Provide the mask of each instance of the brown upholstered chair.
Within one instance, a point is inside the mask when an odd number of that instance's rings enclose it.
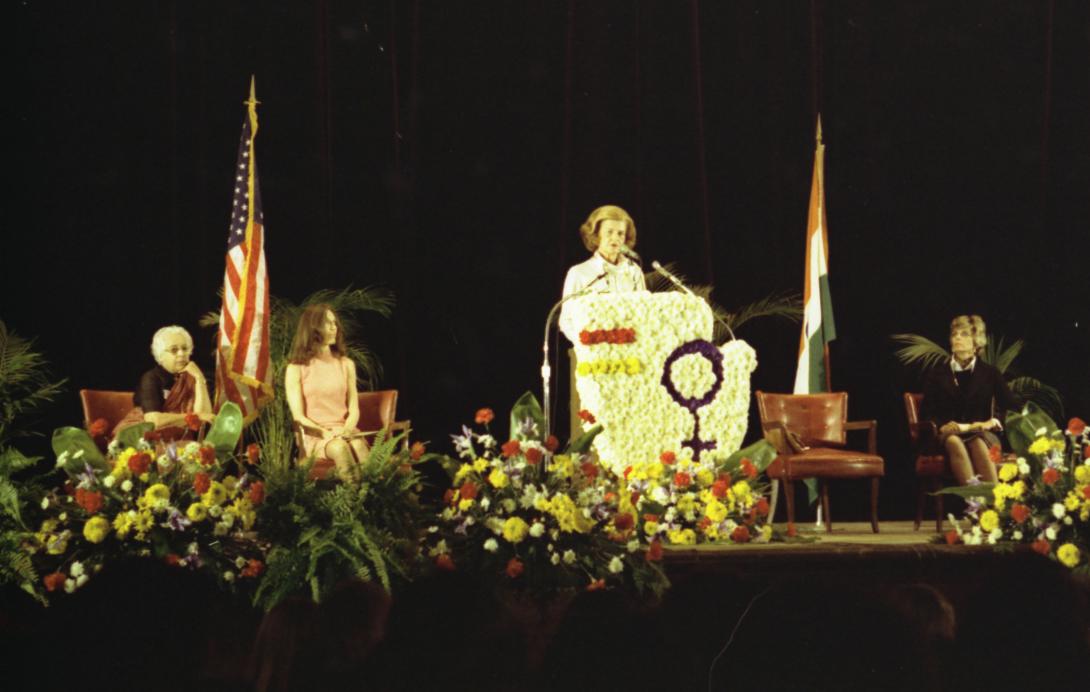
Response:
[[[378,430],[386,430],[389,436],[410,430],[410,421],[395,421],[398,390],[381,390],[369,392],[359,392],[358,396],[360,416],[356,428],[369,434],[365,438],[370,446],[374,442]],[[334,462],[327,458],[316,458],[311,469],[310,478],[317,480],[326,479],[334,469]],[[294,427],[300,459],[304,458],[301,427],[296,423]],[[408,443],[407,435],[402,442],[403,446]]]
[[[130,391],[116,391],[81,389],[79,393],[83,410],[85,430],[90,430],[91,423],[100,418],[105,419],[108,423],[107,430],[112,432],[116,426],[134,407],[134,393]]]
[[[777,430],[781,439],[787,440],[793,433],[805,448],[787,453],[782,451],[767,471],[771,479],[782,480],[788,513],[788,532],[795,533],[794,481],[815,478],[819,483],[821,504],[827,531],[832,531],[828,486],[829,479],[870,478],[871,486],[870,514],[873,533],[878,533],[877,502],[880,477],[884,476],[884,460],[876,454],[876,420],[851,422],[847,421],[847,392],[798,395],[765,393],[758,390],[756,394],[762,430],[766,435]],[[847,431],[868,430],[868,451],[862,452],[847,449]]]

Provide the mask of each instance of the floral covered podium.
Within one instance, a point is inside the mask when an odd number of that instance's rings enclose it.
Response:
[[[574,345],[576,386],[580,399],[585,429],[593,419],[605,428],[594,442],[601,463],[619,474],[629,465],[657,458],[665,450],[691,451],[694,459],[724,459],[740,448],[747,428],[751,372],[757,367],[755,350],[742,340],[733,340],[718,348],[712,342],[713,312],[702,298],[678,292],[660,293],[637,292],[617,294],[593,294],[572,299],[564,308],[569,320],[579,331]]]

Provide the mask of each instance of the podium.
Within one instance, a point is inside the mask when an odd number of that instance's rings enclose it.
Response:
[[[569,323],[574,325],[575,383],[582,407],[604,427],[594,444],[601,463],[620,475],[629,464],[657,459],[665,450],[699,459],[726,457],[741,447],[747,429],[751,374],[757,363],[755,351],[742,340],[733,340],[717,348],[711,341],[713,329],[712,311],[703,299],[679,292],[654,293],[635,292],[591,294],[572,299],[565,307]]]

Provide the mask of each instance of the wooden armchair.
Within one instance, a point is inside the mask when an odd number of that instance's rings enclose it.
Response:
[[[367,433],[366,438],[368,445],[373,445],[378,430],[387,430],[387,436],[410,430],[410,421],[395,421],[398,390],[379,390],[370,392],[359,392],[358,396],[360,416],[356,428]],[[310,472],[310,478],[314,480],[324,480],[334,471],[334,462],[327,458],[316,458]],[[302,427],[296,422],[292,422],[300,461],[305,458]],[[403,446],[408,444],[408,435],[402,441]]]
[[[876,454],[876,420],[847,422],[847,392],[800,395],[765,393],[757,390],[756,395],[762,429],[766,436],[777,436],[785,442],[793,438],[801,443],[798,448],[787,451],[781,447],[781,453],[767,470],[771,479],[782,480],[787,507],[789,535],[795,532],[794,481],[815,478],[819,481],[820,499],[827,531],[832,532],[828,483],[830,479],[866,478],[871,480],[870,518],[873,532],[878,533],[877,502],[880,477],[884,476],[884,459]],[[868,430],[867,453],[846,449],[846,433],[853,430]]]
[[[134,392],[128,391],[117,391],[80,389],[79,394],[83,410],[84,422],[85,429],[89,431],[92,423],[98,419],[105,419],[108,424],[107,430],[112,432],[118,424],[134,407]]]

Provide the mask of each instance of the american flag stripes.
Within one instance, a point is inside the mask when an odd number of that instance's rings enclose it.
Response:
[[[258,128],[254,82],[251,78],[250,98],[245,102],[249,110],[243,124],[234,179],[234,190],[227,248],[223,296],[217,345],[216,372],[216,409],[225,401],[232,401],[239,406],[247,423],[255,419],[261,406],[273,396],[269,344],[269,290],[264,248],[264,228],[254,144]]]

